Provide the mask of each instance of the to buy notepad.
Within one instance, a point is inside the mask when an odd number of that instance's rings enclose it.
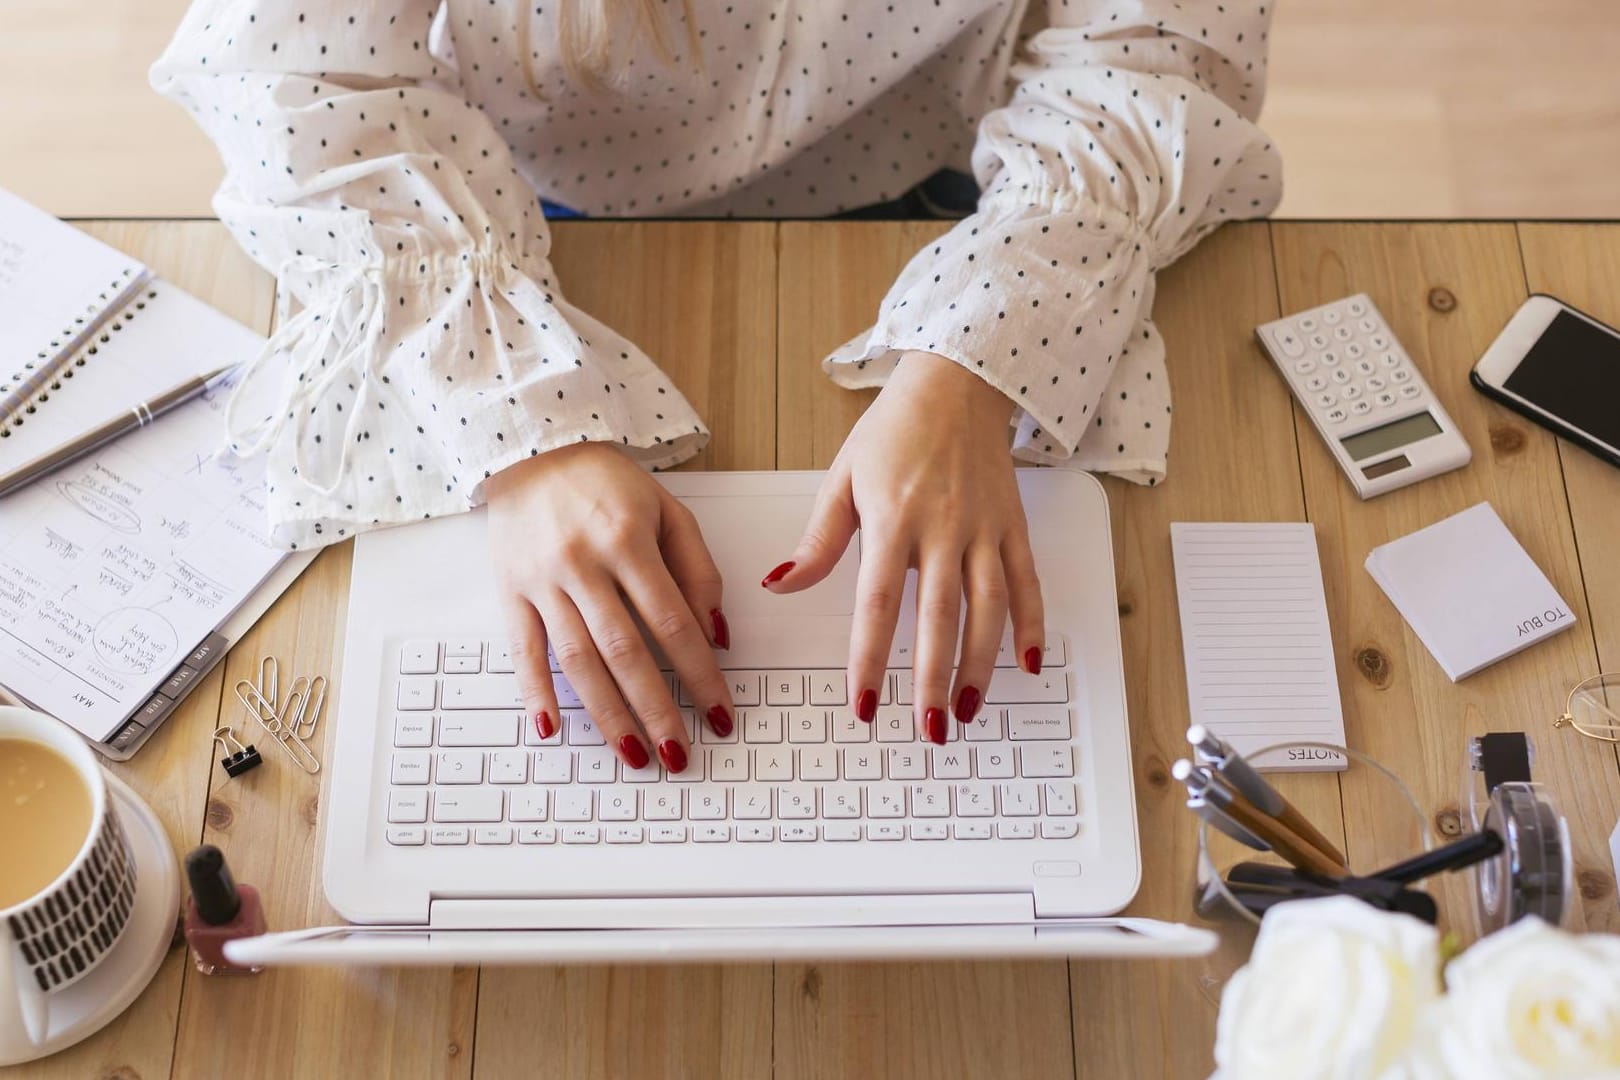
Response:
[[[1571,610],[1488,503],[1483,502],[1428,527],[1372,550],[1364,565],[1453,682],[1576,624]]]

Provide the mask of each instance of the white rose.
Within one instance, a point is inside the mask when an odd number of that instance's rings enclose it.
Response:
[[[1438,936],[1434,928],[1410,916],[1379,911],[1351,897],[1334,897],[1285,903],[1266,914],[1248,964],[1231,978],[1222,996],[1215,1051],[1219,1080],[1394,1080],[1414,1075],[1406,1058],[1421,1016],[1440,993]]]
[[[1573,935],[1556,929],[1536,918],[1526,918],[1476,943],[1450,964],[1445,976],[1449,992],[1438,1015],[1437,1050],[1451,1075],[1469,1080],[1516,1080],[1520,1078],[1581,1078],[1620,1077],[1620,937],[1603,934]]]

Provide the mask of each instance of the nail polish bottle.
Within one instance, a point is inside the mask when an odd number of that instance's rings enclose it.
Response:
[[[191,893],[186,910],[184,931],[198,970],[206,975],[231,973],[254,974],[263,969],[233,965],[224,955],[223,948],[226,942],[265,933],[267,926],[259,894],[253,886],[236,884],[222,854],[214,845],[201,845],[186,856],[185,865]]]

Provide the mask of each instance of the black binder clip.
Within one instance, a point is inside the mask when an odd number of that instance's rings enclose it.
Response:
[[[236,777],[257,767],[262,763],[262,758],[253,745],[243,745],[234,735],[229,725],[225,725],[215,730],[213,737],[225,750],[226,756],[221,758],[221,764],[229,777]]]

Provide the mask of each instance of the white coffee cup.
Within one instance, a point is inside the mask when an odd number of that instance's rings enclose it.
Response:
[[[82,979],[114,948],[128,924],[135,900],[135,865],[97,757],[76,734],[52,717],[20,708],[0,707],[0,739],[21,739],[41,744],[65,758],[85,784],[92,801],[91,825],[75,858],[51,883],[27,899],[0,910],[0,1060],[26,1060],[49,1039],[51,996]]]

